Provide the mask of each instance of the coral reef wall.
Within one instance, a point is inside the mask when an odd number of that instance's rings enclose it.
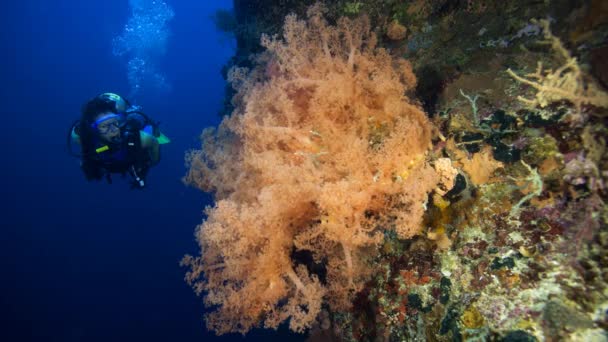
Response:
[[[333,1],[326,4],[294,1],[235,1],[235,25],[230,26],[239,48],[224,72],[231,87],[222,125],[203,131],[201,149],[188,152],[186,182],[214,194],[216,202],[196,231],[202,254],[184,258],[189,282],[214,311],[207,316],[208,327],[219,333],[246,332],[255,327],[277,328],[283,321],[294,331],[337,340],[498,340],[507,341],[606,340],[608,260],[607,200],[608,154],[606,149],[608,30],[608,8],[604,1],[370,1]]]

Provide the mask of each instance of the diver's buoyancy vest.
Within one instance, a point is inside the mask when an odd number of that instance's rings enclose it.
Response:
[[[119,144],[113,145],[109,145],[95,144],[98,146],[95,158],[99,163],[102,168],[111,173],[126,173],[130,167],[134,166],[138,169],[142,170],[146,169],[149,158],[148,153],[142,148],[141,144],[140,131],[133,132],[129,130],[121,131],[122,140]]]

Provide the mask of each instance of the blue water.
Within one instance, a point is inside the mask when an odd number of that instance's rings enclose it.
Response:
[[[115,177],[113,184],[87,182],[79,169],[79,161],[66,153],[66,136],[69,125],[78,118],[81,104],[104,90],[125,94],[130,92],[125,60],[112,55],[112,39],[121,33],[130,15],[128,0],[85,1],[79,0],[26,0],[3,6],[2,14],[0,78],[2,164],[1,168],[2,202],[0,222],[0,298],[1,316],[0,341],[196,341],[215,339],[214,335],[203,328],[203,304],[183,280],[184,272],[177,264],[185,253],[198,253],[193,230],[202,221],[202,208],[210,202],[210,197],[181,183],[180,179],[186,172],[183,160],[185,151],[199,146],[198,136],[204,127],[217,124],[224,91],[220,69],[234,52],[234,42],[216,30],[209,17],[219,8],[231,9],[232,1],[168,0],[176,15],[169,24],[170,33],[164,55],[159,58],[157,66],[172,87],[167,92],[140,92],[137,101],[148,115],[162,122],[162,129],[173,141],[163,147],[161,164],[150,171],[147,188],[142,191],[130,191],[127,181]],[[247,337],[254,339],[280,339],[280,335],[255,332]],[[229,335],[218,340],[243,340],[239,335]]]

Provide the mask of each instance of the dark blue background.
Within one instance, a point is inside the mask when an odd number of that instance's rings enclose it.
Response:
[[[143,191],[130,191],[126,180],[116,179],[112,185],[86,182],[79,168],[79,161],[66,153],[66,133],[71,122],[78,118],[81,104],[104,90],[128,94],[125,61],[112,56],[111,39],[121,33],[130,15],[128,0],[85,1],[81,0],[28,0],[5,5],[2,12],[0,83],[2,164],[0,168],[2,185],[0,255],[2,275],[0,279],[1,341],[198,341],[215,336],[204,330],[202,303],[183,280],[184,272],[177,264],[185,253],[199,253],[192,233],[202,219],[202,208],[211,201],[208,196],[182,184],[180,178],[185,174],[184,151],[199,146],[198,137],[203,127],[219,123],[218,111],[225,91],[220,69],[234,52],[234,43],[218,32],[209,18],[217,8],[232,8],[232,1],[168,1],[175,11],[167,53],[158,66],[173,88],[163,96],[144,94],[138,100],[148,115],[162,122],[163,130],[173,141],[163,147],[161,164],[152,170],[148,178],[148,188]],[[247,338],[282,339],[277,333],[253,332]],[[221,338],[241,340],[240,334]]]

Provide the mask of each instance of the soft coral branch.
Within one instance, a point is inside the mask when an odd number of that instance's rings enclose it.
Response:
[[[206,212],[208,216],[197,232],[202,256],[185,260],[191,268],[188,279],[197,290],[207,292],[206,303],[217,308],[207,317],[208,327],[220,333],[235,331],[244,333],[261,323],[272,329],[288,319],[293,330],[302,331],[311,326],[326,297],[331,309],[346,309],[354,292],[361,287],[372,270],[365,262],[371,251],[383,238],[383,230],[394,229],[401,238],[409,238],[421,230],[423,207],[429,192],[437,187],[440,178],[424,158],[431,142],[431,125],[422,110],[404,95],[416,82],[409,63],[391,57],[386,50],[378,48],[367,19],[339,19],[336,26],[329,26],[322,16],[323,6],[318,4],[310,8],[307,20],[299,20],[293,15],[286,17],[283,38],[263,36],[261,43],[268,50],[257,58],[258,65],[252,70],[234,69],[228,74],[237,92],[233,99],[235,111],[222,122],[216,134],[206,130],[202,150],[190,153],[188,181],[206,190],[215,192],[217,204]],[[327,275],[322,281],[292,256],[294,251],[305,251],[326,267]]]

